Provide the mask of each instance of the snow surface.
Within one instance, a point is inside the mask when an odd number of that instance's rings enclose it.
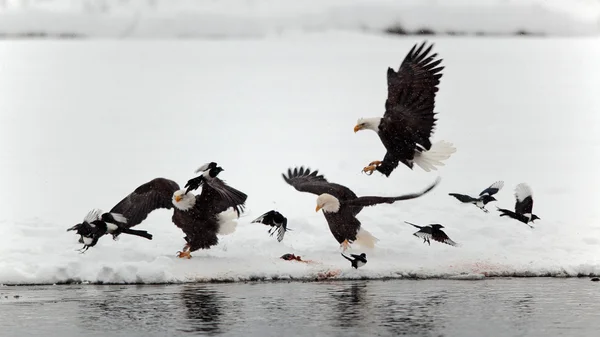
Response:
[[[325,271],[340,270],[339,278],[426,277],[480,278],[484,275],[556,275],[600,274],[600,236],[597,168],[600,163],[600,133],[593,131],[600,121],[599,70],[600,46],[598,39],[507,39],[437,38],[435,48],[446,65],[437,102],[439,121],[433,140],[448,140],[458,148],[440,171],[431,173],[399,167],[388,179],[378,174],[367,176],[359,172],[369,161],[382,159],[385,150],[373,131],[352,132],[357,118],[382,115],[386,93],[386,67],[397,67],[417,38],[328,33],[259,40],[195,41],[25,41],[0,43],[0,197],[0,283],[115,282],[184,282],[214,280],[281,279],[315,279]],[[236,232],[222,238],[219,245],[208,251],[197,251],[189,261],[174,257],[183,246],[183,233],[170,222],[171,211],[157,210],[137,228],[150,231],[154,240],[123,235],[115,242],[108,235],[84,254],[78,254],[77,235],[65,230],[81,220],[91,208],[109,209],[139,185],[155,177],[168,177],[184,185],[197,167],[214,160],[225,168],[220,177],[249,195],[246,214],[239,221]],[[342,256],[322,214],[315,212],[316,196],[298,192],[282,180],[281,173],[299,164],[319,170],[329,180],[347,185],[360,195],[394,195],[421,190],[441,175],[441,185],[422,198],[364,209],[358,217],[365,228],[380,239],[375,249],[367,252],[368,264],[355,271]],[[542,220],[533,229],[513,220],[499,217],[495,207],[514,208],[514,187],[523,181],[534,191],[534,211]],[[506,181],[496,203],[488,204],[489,215],[448,195],[451,191],[475,195],[498,179]],[[416,230],[402,221],[418,223],[442,222],[449,237],[463,246],[457,248],[435,242],[428,246],[412,235]],[[288,216],[290,231],[281,243],[267,234],[268,226],[249,222],[272,208]],[[308,264],[279,260],[280,256],[289,252],[318,263]],[[364,252],[355,246],[350,253]]]
[[[599,34],[600,28],[600,0],[402,0],[314,0],[310,1],[284,0],[91,0],[0,0],[0,34],[16,36],[161,37],[260,37],[298,31],[348,30],[355,31],[381,31],[400,28],[412,33],[427,29],[439,34],[453,33],[480,34],[514,34],[519,31],[541,34],[560,35]]]

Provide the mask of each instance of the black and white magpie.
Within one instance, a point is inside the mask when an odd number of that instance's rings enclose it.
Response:
[[[100,237],[106,234],[111,234],[116,241],[119,234],[123,233],[143,237],[152,240],[153,236],[146,231],[130,229],[126,227],[127,219],[121,214],[110,212],[105,213],[99,209],[93,209],[85,216],[83,222],[75,225],[66,230],[69,231],[74,230],[80,236],[79,243],[83,243],[82,253],[91,247],[95,246]]]
[[[280,243],[283,239],[286,231],[290,231],[292,230],[287,228],[287,218],[277,211],[272,210],[263,214],[250,223],[261,223],[265,225],[271,226],[268,232],[271,237],[277,230],[277,239]]]
[[[348,257],[342,253],[341,254],[343,257],[351,262],[351,266],[356,269],[365,265],[367,262],[366,254],[364,253],[359,254],[361,255],[355,254],[350,254],[352,258]]]
[[[423,243],[428,243],[430,246],[430,239],[453,246],[457,247],[459,244],[450,239],[445,232],[442,231],[441,228],[446,228],[440,224],[431,224],[427,226],[421,226],[405,221],[404,222],[413,226],[420,229],[412,235],[424,239]]]
[[[528,185],[524,183],[519,183],[515,188],[515,193],[514,193],[516,201],[515,206],[515,212],[497,207],[498,211],[501,212],[500,217],[507,216],[517,220],[526,224],[533,229],[533,226],[529,225],[529,222],[534,223],[534,220],[541,220],[538,216],[532,213],[533,205],[532,190]]]
[[[492,196],[497,193],[502,189],[504,185],[504,181],[497,181],[482,191],[479,196],[475,198],[468,195],[461,194],[455,193],[449,193],[449,195],[454,197],[463,203],[470,203],[475,205],[482,210],[487,213],[489,212],[485,207],[486,204],[493,201],[498,201]]]
[[[183,188],[187,188],[185,193],[186,194],[190,191],[195,190],[202,186],[202,185],[206,179],[214,178],[221,172],[225,170],[221,167],[217,166],[217,162],[211,162],[203,165],[196,170],[195,173],[203,172],[197,177],[193,178],[189,180]]]

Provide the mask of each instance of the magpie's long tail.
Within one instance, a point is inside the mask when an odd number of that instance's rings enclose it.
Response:
[[[424,227],[408,222],[409,221],[404,221],[404,222],[413,226],[417,228],[421,229]]]
[[[153,237],[152,234],[148,233],[147,231],[122,228],[121,231],[123,233],[143,237],[147,239],[152,240]]]
[[[346,259],[352,262],[354,260],[348,257],[342,253],[340,254]]]
[[[514,212],[506,209],[504,209],[497,207],[497,210],[503,214],[500,214],[501,218],[503,216],[515,217],[517,215]]]

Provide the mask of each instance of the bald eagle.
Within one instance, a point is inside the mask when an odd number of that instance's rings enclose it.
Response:
[[[110,212],[120,214],[127,219],[126,228],[137,225],[144,221],[151,212],[157,209],[174,209],[172,219],[173,223],[186,234],[184,250],[177,253],[179,258],[191,258],[190,252],[200,249],[207,249],[217,244],[218,240],[217,234],[222,235],[232,234],[236,227],[236,220],[243,210],[247,195],[227,185],[224,181],[216,177],[203,182],[201,194],[197,195],[180,188],[175,181],[164,178],[156,178],[141,185],[117,204]]]
[[[451,143],[440,141],[432,145],[430,138],[435,128],[436,119],[434,111],[436,95],[444,67],[439,65],[443,59],[435,60],[437,53],[429,55],[433,44],[423,51],[426,41],[417,48],[416,43],[400,65],[398,72],[388,67],[387,76],[388,93],[383,117],[359,118],[354,129],[355,133],[361,130],[371,130],[377,133],[387,152],[382,161],[373,161],[362,171],[370,175],[376,170],[388,177],[401,162],[412,170],[415,163],[425,171],[437,170],[436,166],[444,166],[443,160],[448,159],[456,150]]]
[[[331,232],[344,252],[354,241],[363,247],[373,248],[378,239],[361,227],[361,223],[356,217],[364,207],[386,203],[391,204],[397,201],[417,198],[431,191],[440,181],[439,176],[431,186],[420,192],[393,197],[367,196],[359,197],[347,187],[336,183],[328,182],[323,175],[318,175],[318,170],[312,171],[308,168],[296,167],[293,171],[288,168],[288,175],[282,174],[284,181],[299,191],[311,193],[317,195],[317,202],[316,211],[322,210]]]

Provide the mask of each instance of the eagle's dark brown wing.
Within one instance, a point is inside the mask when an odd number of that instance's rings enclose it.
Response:
[[[345,186],[335,183],[328,182],[323,175],[319,175],[317,169],[311,172],[310,168],[306,168],[302,167],[296,167],[292,172],[292,169],[288,169],[288,175],[282,174],[284,180],[298,191],[311,193],[316,195],[320,195],[324,193],[330,194],[340,200],[350,200],[356,198],[356,194],[351,190]]]
[[[419,192],[407,194],[399,196],[393,197],[367,196],[359,197],[353,200],[345,201],[343,205],[352,206],[359,206],[363,207],[375,205],[385,203],[391,204],[397,201],[406,200],[417,198],[422,196],[430,191],[440,183],[441,179],[439,176],[434,183],[423,190]]]
[[[122,214],[127,220],[126,227],[129,228],[137,225],[147,218],[148,214],[157,209],[163,208],[170,209],[173,207],[172,200],[173,193],[180,189],[178,184],[171,180],[163,178],[156,178],[140,186],[122,200],[110,210],[110,212]]]
[[[430,137],[434,129],[436,121],[434,109],[436,95],[444,67],[439,65],[443,59],[436,60],[437,53],[429,55],[434,44],[425,49],[426,41],[418,47],[416,43],[401,64],[398,72],[388,67],[387,77],[388,87],[388,95],[385,106],[386,110],[380,125],[380,132],[381,136],[389,139],[395,155],[405,159],[413,159],[416,144],[419,144],[428,151],[431,147]]]

